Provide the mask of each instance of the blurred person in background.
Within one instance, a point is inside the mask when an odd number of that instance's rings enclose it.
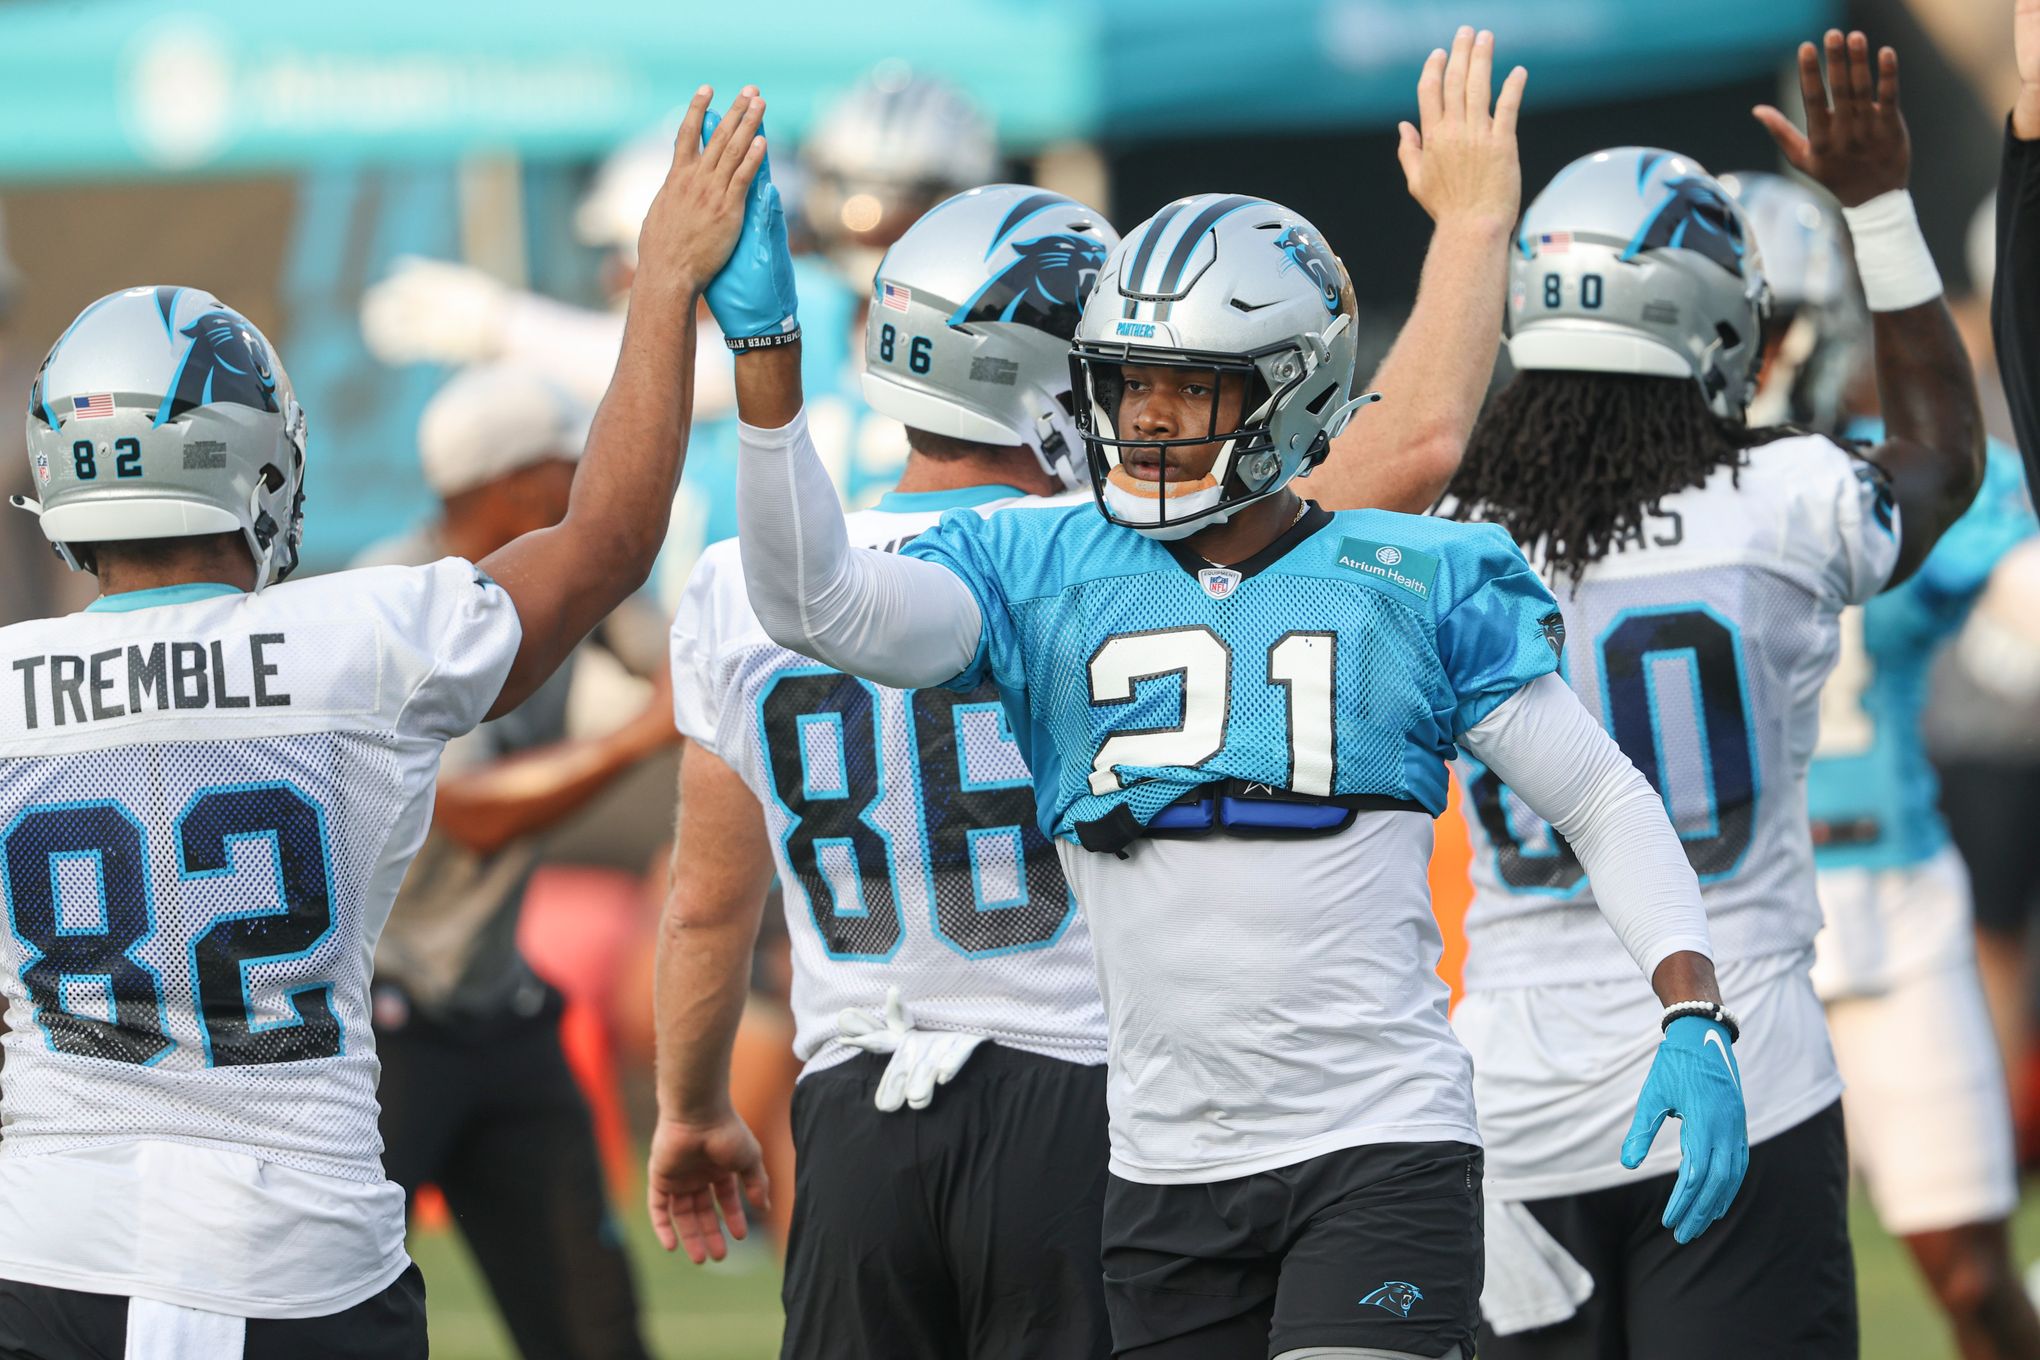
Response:
[[[1822,690],[1819,739],[1808,774],[1808,800],[1824,926],[1815,941],[1814,988],[1826,1006],[1836,1062],[1847,1088],[1843,1104],[1850,1155],[1885,1229],[1905,1241],[1969,1360],[2040,1359],[2040,1325],[2013,1263],[2007,1222],[2018,1198],[2005,1075],[1978,974],[1969,877],[1937,805],[1938,785],[1924,748],[1923,713],[1933,657],[1961,626],[2000,558],[2037,530],[2017,453],[1991,441],[1982,489],[1907,581],[1841,613],[1838,659]],[[1839,212],[1825,194],[1777,175],[1746,173],[1725,179],[1749,214],[1774,294],[1753,421],[1782,422],[1870,445],[1884,438],[1874,382],[1866,381],[1870,323]]]
[[[442,760],[430,831],[409,870],[377,951],[373,1013],[383,1070],[380,1089],[386,1173],[411,1197],[427,1181],[441,1188],[524,1357],[642,1357],[634,1293],[622,1237],[608,1206],[590,1113],[561,1047],[561,995],[534,972],[516,944],[520,912],[548,832],[558,828],[631,767],[677,741],[664,682],[662,617],[633,599],[600,624],[583,647],[604,647],[635,673],[656,679],[652,699],[610,732],[570,737],[566,716],[579,650],[521,705],[448,744]],[[367,550],[356,565],[412,565],[452,555],[478,560],[521,535],[553,526],[565,515],[588,413],[573,397],[530,368],[495,363],[462,371],[431,399],[419,420],[419,457],[425,480],[442,502],[436,521]]]
[[[1982,471],[1982,434],[1971,374],[1906,195],[1908,157],[1894,52],[1831,30],[1824,43],[1834,108],[1814,44],[1799,48],[1798,74],[1810,124],[1804,137],[1772,108],[1757,113],[1789,159],[1846,204],[1866,279],[1891,437],[1862,456],[1821,434],[1749,427],[1771,291],[1743,209],[1695,163],[1662,151],[1628,147],[1583,158],[1559,174],[1525,213],[1512,290],[1510,353],[1519,373],[1489,405],[1451,490],[1454,514],[1502,522],[1559,585],[1571,681],[1672,810],[1703,893],[1730,1017],[1712,1038],[1748,1106],[1748,1181],[1717,1227],[1697,1241],[1684,1215],[1696,1189],[1649,1145],[1669,1101],[1625,1099],[1651,1055],[1652,996],[1632,981],[1619,942],[1586,907],[1599,896],[1567,843],[1511,806],[1505,777],[1466,762],[1476,848],[1465,996],[1453,1020],[1470,1047],[1489,1162],[1489,1277],[1481,1355],[1510,1360],[1637,1354],[1663,1360],[1740,1355],[1855,1357],[1858,1346],[1841,1086],[1809,969],[1820,918],[1803,786],[1843,610],[1911,574],[1970,501]],[[1667,1043],[1686,1009],[1662,1012]]]
[[[873,415],[860,392],[863,320],[878,257],[933,203],[996,177],[999,155],[992,123],[967,95],[948,83],[891,60],[877,66],[817,116],[793,179],[781,191],[793,204],[797,243],[811,243],[820,253],[796,253],[795,280],[805,317],[804,370],[816,443],[847,504],[863,505],[893,483],[908,453],[895,424]],[[637,228],[663,175],[672,129],[667,124],[621,145],[603,164],[575,216],[575,231],[584,244],[606,251],[604,274],[612,305],[593,311],[508,287],[478,268],[449,262],[407,259],[363,295],[362,325],[369,349],[387,362],[467,363],[498,357],[525,362],[556,376],[585,401],[598,396],[613,361],[634,269]],[[653,589],[670,607],[704,546],[735,535],[732,506],[736,434],[729,363],[716,355],[703,360],[691,459]],[[703,324],[699,341],[704,357],[719,346],[713,324]]]

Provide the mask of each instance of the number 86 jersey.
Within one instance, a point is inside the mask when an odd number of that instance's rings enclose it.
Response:
[[[1105,1028],[1088,931],[1048,840],[1037,827],[1030,773],[994,689],[899,691],[846,675],[772,643],[749,606],[735,539],[710,546],[696,565],[676,614],[672,642],[676,719],[682,733],[729,764],[760,801],[779,877],[795,966],[792,993],[798,1055],[812,1072],[856,1054],[836,1038],[836,1014],[846,1007],[877,1008],[897,983],[918,1027],[981,1033],[1011,1047],[1088,1065],[1105,1061]],[[968,515],[1045,515],[1055,503],[1001,486],[890,495],[846,520],[852,544],[895,551],[953,509]]]

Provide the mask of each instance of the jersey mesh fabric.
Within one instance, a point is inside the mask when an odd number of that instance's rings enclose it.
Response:
[[[846,1007],[878,1008],[896,983],[920,1028],[981,1033],[1013,1047],[1084,1064],[1104,1061],[1105,1031],[1088,931],[1048,840],[1036,827],[1030,777],[994,689],[899,691],[846,676],[770,643],[748,607],[734,542],[712,547],[695,568],[674,624],[676,714],[682,731],[729,763],[759,799],[779,876],[793,951],[797,1055],[814,1071],[856,1054],[836,1039],[836,1015]],[[848,519],[853,544],[893,549],[933,524],[946,506],[972,497],[896,496]],[[977,512],[1012,504],[1010,489],[995,488]],[[1042,502],[1026,501],[1009,513],[1040,514]]]
[[[1164,547],[1081,507],[1054,514],[947,520],[905,550],[948,566],[971,586],[987,621],[978,659],[953,684],[971,687],[994,680],[1026,737],[1042,824],[1062,837],[1124,805],[1142,825],[1191,790],[1223,777],[1339,795],[1379,795],[1442,812],[1454,739],[1555,661],[1541,621],[1557,609],[1549,593],[1498,528],[1362,510],[1334,515],[1268,565],[1214,595]]]
[[[1887,869],[1927,862],[1949,845],[1949,835],[1938,806],[1938,784],[1922,738],[1929,671],[1938,650],[1962,626],[1998,560],[2037,529],[2018,453],[1993,441],[1988,454],[1985,480],[1969,510],[1945,533],[1914,577],[1843,615],[1840,659],[1822,695],[1820,740],[1809,775],[1809,810],[1816,823],[1853,824],[1845,838],[1816,847],[1818,868]],[[1851,431],[1862,439],[1880,439],[1882,428],[1872,425]]]
[[[1759,446],[1737,479],[1724,468],[1703,486],[1664,498],[1638,541],[1592,567],[1578,590],[1560,592],[1568,640],[1563,674],[1664,797],[1700,881],[1717,962],[1808,949],[1821,924],[1806,811],[1806,772],[1818,733],[1821,687],[1836,659],[1840,611],[1880,589],[1896,558],[1897,542],[1881,484],[1860,475],[1860,464],[1827,439],[1804,436]],[[1567,846],[1476,761],[1461,759],[1474,847],[1466,986],[1471,990],[1635,978],[1635,966],[1594,904],[1591,887]]]
[[[243,596],[46,621],[0,630],[0,665],[68,653],[109,660],[168,640],[206,652],[217,674],[186,707],[142,704],[134,711],[52,729],[48,700],[30,725],[34,680],[0,695],[0,853],[8,928],[0,934],[0,991],[8,1005],[0,1157],[26,1157],[137,1139],[206,1144],[303,1171],[380,1182],[374,1046],[367,1015],[370,957],[404,870],[423,835],[442,742],[477,722],[499,691],[521,635],[509,597],[467,563],[451,559],[431,567],[343,573]],[[270,705],[248,699],[252,666],[267,664]],[[109,680],[108,696],[131,699],[131,686]]]
[[[1226,776],[1314,794],[1375,795],[1438,812],[1453,740],[1556,662],[1544,620],[1556,611],[1549,593],[1499,529],[1372,511],[1308,515],[1246,571],[1200,576],[1165,548],[1082,507],[946,519],[904,550],[947,566],[971,587],[986,621],[979,655],[955,685],[995,683],[1027,744],[1042,825],[1052,830],[1093,932],[1112,1035],[1108,1094],[1114,1173],[1133,1180],[1194,1183],[1244,1176],[1364,1142],[1475,1139],[1466,1055],[1449,1032],[1426,878],[1431,829],[1424,811],[1367,810],[1339,833],[1289,841],[1228,836],[1135,840],[1124,859],[1073,845],[1076,823],[1124,808],[1143,823],[1185,791]]]

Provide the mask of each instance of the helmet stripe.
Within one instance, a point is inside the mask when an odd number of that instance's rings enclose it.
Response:
[[[165,328],[166,338],[174,338],[173,319],[178,302],[184,289],[178,286],[159,286],[155,291],[158,308]]]
[[[1122,293],[1136,293],[1146,291],[1140,285],[1148,264],[1162,235],[1171,221],[1184,209],[1187,200],[1178,200],[1166,206],[1151,222],[1139,246],[1121,277],[1120,286]],[[1129,298],[1123,315],[1130,318],[1136,315],[1138,302]]]
[[[1163,269],[1162,277],[1155,291],[1167,292],[1175,290],[1182,273],[1202,236],[1223,218],[1240,209],[1263,201],[1244,195],[1229,195],[1210,204],[1192,219],[1179,238]]]

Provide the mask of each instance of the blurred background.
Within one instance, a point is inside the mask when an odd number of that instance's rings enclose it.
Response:
[[[563,428],[598,399],[610,365],[640,217],[664,164],[662,121],[704,80],[726,101],[747,80],[767,93],[773,158],[806,250],[801,299],[810,340],[816,431],[851,503],[883,491],[905,450],[857,401],[855,336],[876,250],[936,197],[984,179],[1032,180],[1095,204],[1124,229],[1185,192],[1238,190],[1276,198],[1312,218],[1346,260],[1363,304],[1363,369],[1388,346],[1412,297],[1430,224],[1404,192],[1393,149],[1423,57],[1463,22],[1496,30],[1500,61],[1531,70],[1521,134],[1526,191],[1585,150],[1621,143],[1674,147],[1715,170],[1781,169],[1749,106],[1797,98],[1785,76],[1795,43],[1836,22],[1862,27],[1903,54],[1919,216],[1954,298],[1977,284],[1972,221],[1995,180],[2000,122],[2016,87],[2007,40],[2012,0],[1396,0],[899,0],[881,7],[820,0],[717,6],[649,0],[235,3],[231,0],[0,0],[0,390],[24,398],[40,357],[79,308],[116,287],[172,282],[208,288],[253,319],[279,347],[310,420],[306,569],[329,570],[444,517],[446,489],[421,468],[420,414],[461,367],[506,359],[543,372],[559,389]],[[643,1223],[640,1138],[649,1123],[650,945],[673,806],[671,741],[633,740],[604,790],[534,833],[509,914],[524,958],[559,999],[557,1027],[585,1099],[653,1354],[742,1358],[775,1354],[777,1263],[768,1235],[708,1271],[657,1255]],[[712,343],[703,349],[702,411],[671,542],[645,603],[646,627],[576,668],[560,739],[600,740],[657,712],[662,621],[702,544],[731,531],[727,357]],[[460,1358],[516,1354],[442,1198],[418,1194],[414,1250],[429,1276],[435,1355]],[[1865,1212],[1857,1215],[1866,1356],[1950,1354],[1940,1323],[1904,1258]],[[93,593],[89,578],[68,578],[26,515],[0,521],[0,622],[76,608]],[[739,1075],[768,1123],[794,1070],[774,1001],[785,967],[767,938]],[[17,425],[0,432],[0,492],[28,489]],[[2040,761],[2040,721],[1989,737],[2007,760]],[[1434,877],[1448,918],[1465,894],[1449,833]],[[926,144],[900,143],[885,121],[925,94]],[[1996,436],[2010,438],[1988,374],[1980,311],[1969,307]],[[2020,1264],[2040,1254],[2040,1220],[2015,1221]]]

